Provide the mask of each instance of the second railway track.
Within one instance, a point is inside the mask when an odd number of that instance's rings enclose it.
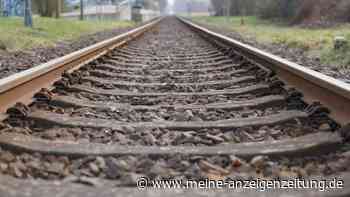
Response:
[[[158,191],[151,189],[142,192],[135,188],[138,178],[145,177],[149,180],[162,179],[193,180],[215,180],[294,179],[319,180],[337,178],[344,181],[344,189],[327,188],[328,192],[321,192],[317,189],[288,191],[281,190],[271,193],[256,194],[252,189],[243,194],[225,190],[214,194],[218,196],[273,196],[346,196],[350,195],[350,176],[349,172],[350,156],[346,141],[348,137],[345,114],[331,116],[327,105],[317,102],[306,102],[300,89],[289,86],[288,81],[279,79],[279,72],[251,60],[252,54],[246,56],[243,52],[228,47],[223,43],[193,29],[176,18],[165,18],[138,38],[128,42],[125,46],[117,48],[71,72],[65,72],[52,88],[43,89],[35,94],[33,103],[26,105],[19,103],[7,110],[7,114],[0,126],[0,192],[1,196],[79,196],[115,196],[120,195],[143,196],[154,196]],[[201,196],[201,190],[183,190],[177,193],[170,190],[162,191],[166,196]]]

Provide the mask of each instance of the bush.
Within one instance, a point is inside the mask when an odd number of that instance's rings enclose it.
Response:
[[[279,9],[280,5],[279,4],[279,0],[259,0],[257,3],[257,15],[262,18],[267,19],[269,19],[279,17]]]
[[[284,19],[288,19],[292,18],[295,14],[297,9],[298,1],[299,0],[257,0],[256,7],[257,5],[257,15],[262,18],[265,19],[280,18]]]

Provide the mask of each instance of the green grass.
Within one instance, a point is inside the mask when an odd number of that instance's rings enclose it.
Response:
[[[245,25],[241,25],[241,17],[194,17],[193,20],[200,22],[221,27],[225,27],[235,31],[247,39],[254,38],[260,43],[269,44],[284,44],[290,47],[294,47],[304,49],[311,56],[320,58],[323,63],[327,63],[344,66],[348,66],[350,63],[350,50],[345,49],[336,53],[333,49],[333,41],[336,36],[346,36],[350,42],[350,24],[345,24],[337,27],[318,29],[309,29],[298,27],[291,27],[285,24],[257,19],[256,17],[249,16],[244,18]]]
[[[75,39],[83,35],[105,30],[116,28],[128,27],[133,25],[133,22],[121,21],[82,21],[74,20],[58,19],[39,17],[34,17],[34,29],[24,27],[23,23],[23,19],[15,17],[9,18],[0,17],[0,45],[5,45],[7,51],[13,51],[25,49],[29,49],[34,47],[43,46],[52,46],[59,41],[70,40]]]

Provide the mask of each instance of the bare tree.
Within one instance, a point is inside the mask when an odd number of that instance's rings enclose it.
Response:
[[[0,16],[4,15],[3,14],[3,4],[2,0],[0,0]]]
[[[223,7],[224,5],[223,10],[225,10],[225,14],[227,17],[231,16],[231,0],[225,0],[225,4],[224,2]]]
[[[33,0],[33,2],[37,8],[40,15],[46,17],[52,17],[59,18],[62,10],[62,0]]]
[[[215,15],[222,16],[227,15],[228,11],[230,16],[252,15],[256,14],[255,13],[256,7],[256,2],[260,0],[211,0],[212,5],[215,11]],[[280,1],[278,0],[272,0],[275,1]]]
[[[221,16],[224,15],[224,7],[223,9],[224,0],[211,0],[213,7],[215,11],[215,15]]]
[[[31,8],[32,10],[31,4],[31,0],[26,0],[24,1],[25,5],[24,20],[24,22],[25,26],[30,27],[34,26],[33,25],[32,17],[32,13]]]
[[[84,20],[84,1],[82,0],[80,0],[80,20]]]

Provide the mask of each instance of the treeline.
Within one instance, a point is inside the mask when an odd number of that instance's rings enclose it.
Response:
[[[350,21],[350,0],[336,0],[332,1],[328,0],[211,0],[216,15],[222,16],[225,15],[237,16],[240,15],[255,15],[265,19],[273,19],[275,18],[289,21],[292,23],[302,23],[306,21],[320,21],[325,20],[345,22],[346,21]]]
[[[46,17],[56,17],[56,18],[60,17],[60,14],[62,10],[64,3],[65,5],[65,0],[32,0],[32,4],[34,12]]]

